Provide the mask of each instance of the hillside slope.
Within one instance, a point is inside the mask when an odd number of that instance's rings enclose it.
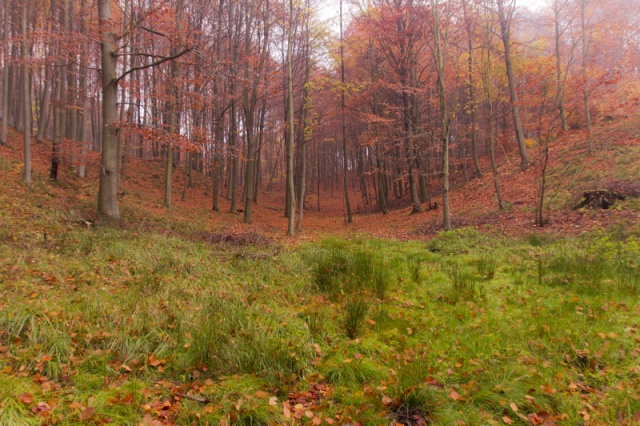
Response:
[[[618,117],[597,127],[594,133],[597,151],[593,157],[587,156],[583,133],[576,133],[550,148],[545,203],[545,215],[550,221],[543,231],[573,234],[619,221],[638,222],[638,203],[632,198],[609,210],[572,210],[584,190],[608,188],[621,189],[636,197],[640,191],[640,115],[630,117]],[[211,212],[211,183],[203,176],[195,172],[195,188],[188,188],[185,201],[180,200],[184,179],[181,168],[176,169],[174,184],[174,208],[168,211],[162,208],[163,187],[161,163],[131,159],[126,162],[120,202],[123,222],[142,226],[158,220],[168,229],[174,222],[187,222],[210,231],[236,233],[255,232],[278,239],[284,238],[287,220],[283,218],[284,192],[280,187],[270,194],[262,191],[254,211],[254,225],[243,224],[241,215],[228,214],[229,200],[221,199],[222,213]],[[516,235],[535,231],[534,216],[541,173],[541,146],[532,146],[531,151],[534,162],[529,169],[521,171],[514,155],[506,156],[499,167],[500,183],[508,208],[504,211],[499,211],[489,164],[485,164],[485,175],[452,190],[451,205],[454,228],[469,226]],[[0,147],[0,178],[5,189],[0,195],[5,214],[30,215],[42,208],[64,212],[74,211],[84,219],[95,219],[99,153],[90,153],[87,179],[78,179],[69,167],[64,167],[59,181],[54,183],[47,178],[50,155],[50,144],[34,144],[34,183],[30,189],[20,184],[21,162],[21,134],[10,131],[10,147]],[[442,228],[441,209],[409,216],[411,210],[408,200],[394,200],[395,206],[388,215],[362,210],[359,196],[353,192],[353,202],[356,212],[353,225],[345,226],[341,193],[337,190],[332,194],[327,191],[320,194],[321,211],[317,210],[317,194],[308,195],[303,230],[295,240],[314,238],[328,233],[349,235],[354,233],[403,239],[427,239]]]

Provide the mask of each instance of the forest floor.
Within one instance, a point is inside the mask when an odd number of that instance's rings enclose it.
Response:
[[[498,210],[490,174],[459,187],[451,194],[455,231],[441,232],[441,209],[409,216],[410,206],[397,201],[389,215],[358,212],[352,225],[345,226],[340,194],[321,193],[321,211],[306,209],[302,233],[286,238],[282,192],[261,193],[252,225],[243,224],[241,215],[211,212],[209,182],[200,176],[181,202],[182,174],[177,170],[173,209],[162,209],[162,165],[134,160],[126,165],[121,202],[122,220],[111,224],[95,222],[98,156],[91,155],[88,179],[81,180],[64,167],[59,182],[48,181],[49,144],[34,145],[34,180],[29,188],[21,184],[20,134],[11,131],[12,148],[0,148],[0,393],[0,425],[75,424],[188,425],[348,424],[373,425],[476,424],[577,425],[640,424],[640,299],[640,238],[638,184],[640,177],[640,119],[636,116],[600,124],[595,133],[597,155],[586,156],[583,136],[577,135],[550,150],[548,227],[533,226],[539,162],[522,172],[515,157],[506,158],[499,169],[508,209]],[[607,188],[634,194],[610,209],[573,209],[584,191]]]

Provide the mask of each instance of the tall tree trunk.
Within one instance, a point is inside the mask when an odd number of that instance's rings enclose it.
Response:
[[[80,157],[77,172],[77,176],[83,179],[86,175],[86,166],[87,152],[89,141],[90,115],[90,99],[87,93],[88,85],[88,75],[87,71],[88,59],[88,49],[83,47],[80,54],[81,55],[80,78],[80,97],[83,101],[83,105],[81,117],[80,134],[81,144]],[[86,19],[82,18],[81,33],[85,35],[87,34],[87,24]],[[86,4],[86,0],[81,0],[81,10],[85,10]]]
[[[223,103],[221,99],[219,79],[217,75],[213,83],[214,105],[214,136],[212,180],[212,199],[212,210],[216,212],[220,212],[219,200],[223,174],[223,154],[222,150],[223,146],[224,126],[224,112],[222,108]],[[225,0],[219,0],[219,6],[216,33],[216,61],[221,62],[222,33],[222,13]]]
[[[116,38],[111,29],[111,0],[98,0],[98,11],[101,39],[102,105],[102,125],[103,129],[102,136],[102,149],[100,169],[100,178],[98,200],[98,213],[102,216],[109,219],[117,219],[120,215],[117,202],[118,142],[116,125],[117,119],[117,91],[116,58],[115,54],[116,46]]]
[[[59,58],[57,64],[55,88],[53,131],[52,152],[50,175],[50,179],[57,180],[60,165],[62,162],[62,141],[65,136],[65,128],[66,120],[65,107],[63,99],[63,94],[65,89],[66,75],[66,68],[64,62],[62,49],[59,45],[57,55]],[[67,29],[69,18],[68,13],[67,0],[64,0],[56,12],[62,15],[59,20],[59,28],[64,31]]]
[[[10,42],[10,33],[11,23],[9,11],[10,4],[10,0],[4,0],[3,21],[4,22],[3,29],[3,71],[2,82],[3,80],[2,93],[2,122],[0,132],[0,145],[8,145],[7,135],[9,115],[9,102],[10,94],[9,77],[10,69],[9,65],[10,57],[10,50],[9,46]]]
[[[307,145],[309,141],[308,124],[308,110],[307,106],[308,96],[308,89],[307,84],[309,81],[311,68],[310,47],[309,18],[310,5],[309,0],[305,1],[305,34],[304,47],[305,71],[303,83],[302,100],[302,120],[300,124],[302,128],[300,141],[301,145],[300,150],[300,161],[301,165],[300,180],[299,215],[297,223],[297,231],[301,231],[304,214],[304,209],[306,194],[307,157]]]
[[[295,217],[295,208],[294,165],[294,144],[295,140],[294,117],[293,82],[292,63],[293,23],[294,18],[293,13],[293,0],[289,0],[289,22],[287,46],[287,82],[288,104],[288,121],[287,158],[287,169],[286,178],[287,184],[288,226],[287,235],[294,235]]]
[[[21,30],[23,39],[21,43],[21,58],[23,62],[22,69],[22,91],[24,130],[23,138],[24,156],[24,161],[22,181],[27,185],[31,184],[31,112],[30,80],[29,63],[28,26],[28,18],[29,0],[24,0],[22,10]]]
[[[561,119],[562,131],[568,131],[567,116],[564,104],[564,96],[565,92],[563,75],[562,71],[561,52],[560,5],[560,0],[554,0],[553,5],[554,10],[555,38],[556,61],[557,85],[557,105]]]
[[[343,0],[340,0],[340,50],[341,72],[341,111],[342,133],[343,168],[343,194],[345,206],[346,223],[351,223],[353,222],[348,191],[348,165],[347,152],[346,129],[345,98],[345,93],[346,89],[345,82],[344,47],[343,26]]]
[[[446,97],[444,77],[445,65],[445,47],[446,39],[443,40],[440,24],[441,19],[440,14],[439,0],[431,0],[435,20],[433,26],[436,62],[438,91],[440,104],[441,126],[441,134],[443,149],[443,225],[445,230],[452,230],[451,224],[449,200],[449,122],[446,101]]]
[[[499,18],[501,31],[501,35],[504,47],[504,51],[505,63],[509,86],[510,102],[521,160],[521,168],[526,169],[529,165],[530,160],[527,152],[522,124],[521,122],[518,99],[511,55],[511,42],[510,37],[512,20],[515,9],[514,0],[508,10],[505,10],[504,0],[497,0]]]
[[[581,5],[581,19],[582,41],[582,63],[584,104],[585,114],[585,119],[587,127],[588,143],[590,156],[594,154],[594,144],[592,136],[592,127],[589,100],[590,95],[588,85],[588,79],[587,64],[589,45],[588,47],[586,32],[586,12],[587,0],[582,0]]]
[[[469,106],[469,112],[471,123],[470,135],[471,135],[472,154],[473,158],[474,166],[478,178],[482,177],[482,172],[479,163],[479,158],[477,144],[477,115],[475,93],[475,87],[473,65],[473,40],[472,19],[469,15],[468,6],[468,0],[463,0],[463,12],[467,33],[468,71],[468,84]]]
[[[180,131],[180,81],[179,81],[181,69],[178,61],[172,61],[170,65],[171,71],[171,84],[170,82],[171,97],[169,113],[169,128],[170,138],[179,137]],[[164,208],[171,208],[172,204],[172,188],[174,160],[173,144],[170,139],[167,145],[167,152],[165,176]],[[178,32],[180,32],[180,24],[184,7],[183,0],[179,0],[176,6],[176,19],[178,23]],[[178,46],[173,46],[170,51],[170,55],[173,56],[177,54],[179,50]]]

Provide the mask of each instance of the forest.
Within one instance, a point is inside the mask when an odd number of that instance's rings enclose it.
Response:
[[[135,425],[500,425],[632,425],[640,423],[640,334],[640,1],[631,0],[1,0],[0,199],[0,425],[130,424]]]

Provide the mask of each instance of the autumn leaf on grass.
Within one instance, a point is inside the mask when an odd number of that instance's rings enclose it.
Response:
[[[81,421],[84,421],[89,419],[93,416],[94,412],[95,411],[93,407],[88,407],[81,413],[79,417]]]
[[[504,423],[509,425],[513,424],[513,420],[509,417],[505,415],[505,416],[502,417],[502,419]]]
[[[37,414],[41,413],[45,413],[49,411],[51,411],[51,409],[50,405],[45,402],[39,402],[32,410],[33,412]]]
[[[382,399],[382,403],[385,405],[390,405],[392,403],[392,399],[386,396],[383,396]]]
[[[459,401],[461,398],[457,391],[453,390],[449,395],[451,399],[453,399],[455,401]]]
[[[20,401],[25,404],[28,405],[32,404],[34,400],[34,398],[32,394],[27,392],[28,393],[24,393],[19,396]]]

